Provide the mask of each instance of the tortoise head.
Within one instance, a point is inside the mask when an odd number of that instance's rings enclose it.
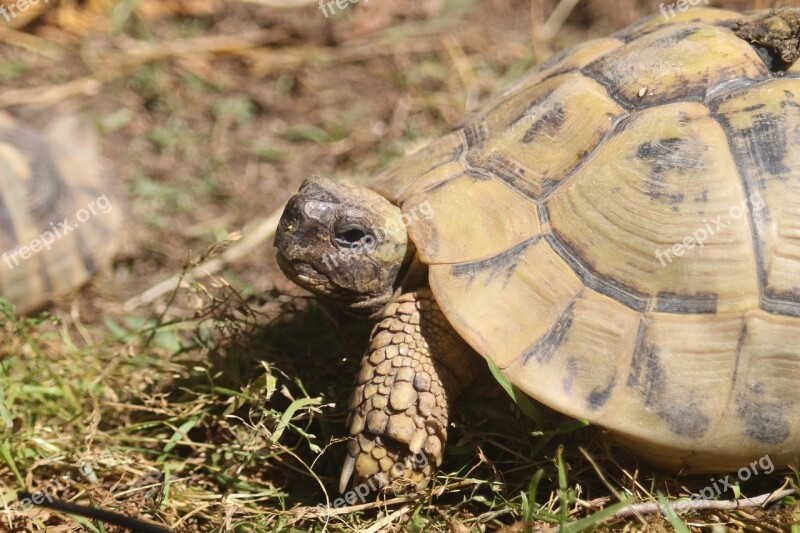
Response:
[[[297,284],[357,314],[371,315],[381,310],[394,297],[398,275],[410,248],[400,209],[378,194],[366,188],[336,183],[323,177],[313,177],[305,181],[297,194],[290,199],[282,215],[275,238],[278,263],[285,274]]]

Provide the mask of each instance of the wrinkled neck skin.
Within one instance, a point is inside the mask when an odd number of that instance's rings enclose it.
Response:
[[[415,258],[414,246],[408,239],[399,208],[375,192],[363,187],[336,183],[326,178],[314,177],[305,181],[296,195],[289,200],[279,223],[275,241],[279,266],[291,280],[330,303],[358,316],[372,316],[380,313],[387,304],[410,285],[420,283],[420,268],[425,269]]]
[[[383,291],[374,298],[353,301],[348,295],[340,299],[320,295],[320,299],[331,305],[343,310],[347,313],[359,318],[368,318],[373,320],[383,315],[384,308],[401,295],[427,285],[427,265],[421,263],[415,253],[415,248],[412,242],[408,242],[406,255],[391,290]]]

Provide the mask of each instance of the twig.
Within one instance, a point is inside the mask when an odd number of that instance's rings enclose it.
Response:
[[[93,95],[98,93],[103,84],[119,76],[109,71],[100,71],[95,74],[74,79],[62,84],[6,90],[0,96],[0,108],[19,105],[28,105],[34,107],[47,107],[80,95]]]
[[[474,71],[468,57],[459,41],[453,34],[447,33],[442,38],[442,42],[450,57],[459,75],[466,94],[465,110],[470,113],[477,102],[477,87],[475,83],[475,78]]]
[[[795,489],[787,489],[751,498],[747,498],[736,500],[693,500],[671,503],[670,507],[677,512],[715,510],[720,511],[751,507],[762,507],[795,493]],[[659,502],[637,503],[626,507],[614,514],[612,518],[623,518],[639,514],[650,514],[664,512],[663,506]]]
[[[383,527],[387,526],[410,511],[410,507],[401,507],[401,508],[379,520],[374,523],[368,528],[363,531],[363,533],[376,533],[384,530]]]
[[[104,57],[101,61],[100,67],[93,73],[61,84],[7,90],[0,94],[0,107],[27,105],[38,107],[47,107],[80,95],[93,95],[98,93],[104,85],[124,76],[142,66],[155,61],[200,55],[240,54],[247,50],[285,37],[285,31],[261,30],[236,36],[225,35],[168,41],[153,45],[135,41],[126,43],[124,52],[117,52]]]
[[[252,231],[248,231],[241,240],[228,248],[220,255],[201,264],[184,274],[175,275],[162,281],[139,295],[132,298],[124,303],[123,311],[130,312],[137,308],[151,303],[160,297],[177,289],[179,285],[210,276],[220,271],[228,264],[235,262],[249,254],[253,250],[275,234],[280,217],[283,211],[283,206],[266,218],[256,222]]]
[[[561,28],[571,12],[581,0],[561,0],[552,13],[542,28],[540,34],[540,38],[546,42],[552,40]]]
[[[121,61],[127,64],[139,65],[154,61],[199,54],[210,55],[218,55],[233,54],[262,45],[284,41],[290,35],[288,31],[280,29],[266,29],[247,32],[237,35],[217,35],[165,41],[156,44],[133,40],[124,42],[124,52],[111,54],[107,59],[108,64],[117,64]]]
[[[30,51],[52,60],[59,60],[63,55],[63,48],[49,40],[4,26],[0,26],[0,41],[10,45]]]
[[[393,56],[399,54],[414,54],[435,52],[441,50],[442,46],[440,38],[443,32],[439,31],[409,40],[395,42],[389,39],[381,39],[357,44],[334,47],[310,47],[306,46],[280,49],[270,49],[262,48],[246,51],[241,54],[252,63],[251,68],[254,76],[262,77],[283,71],[289,71],[308,64],[315,64],[324,65],[342,63],[348,63],[371,60],[378,56]]]

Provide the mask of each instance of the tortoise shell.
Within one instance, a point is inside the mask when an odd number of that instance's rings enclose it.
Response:
[[[97,141],[91,126],[75,116],[62,116],[54,119],[41,134],[24,126],[8,114],[0,113],[0,295],[14,304],[16,313],[26,313],[38,309],[52,299],[84,284],[98,269],[109,261],[115,249],[116,234],[120,219],[119,208],[113,205],[108,188],[103,179]]]
[[[438,302],[457,332],[479,353],[492,360],[519,389],[548,406],[609,429],[649,459],[670,468],[715,471],[741,467],[744,458],[768,455],[781,464],[800,454],[800,65],[778,61],[768,49],[739,37],[736,24],[757,16],[700,8],[666,19],[659,14],[608,38],[582,44],[545,63],[469,117],[461,127],[378,176],[370,187],[401,206],[420,259],[429,266],[429,283]],[[800,20],[800,9],[782,12]]]

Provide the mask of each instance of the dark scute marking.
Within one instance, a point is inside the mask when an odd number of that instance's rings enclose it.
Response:
[[[485,120],[481,119],[465,126],[462,131],[463,131],[464,136],[468,149],[476,148],[482,145],[488,136],[488,132],[486,127]]]
[[[559,68],[555,68],[558,64],[563,62],[574,51],[571,47],[555,54],[529,71],[527,76],[531,76],[544,71],[552,69],[552,71],[543,78],[541,82],[546,81],[558,76],[578,71],[579,69],[563,65]],[[522,79],[523,83],[525,78]],[[614,37],[613,35],[609,37]],[[607,54],[611,52],[606,52]]]
[[[626,43],[630,42],[664,29],[664,26],[658,26],[643,30],[641,28],[648,23],[652,21],[652,18],[663,18],[663,14],[658,14],[641,20],[633,25],[611,35],[612,36]],[[663,37],[653,42],[651,46],[658,47],[668,47],[690,36],[698,31],[698,28],[687,28],[674,34]],[[697,20],[683,22],[701,22]]]
[[[528,363],[531,358],[533,358],[540,363],[545,364],[551,362],[555,353],[564,342],[568,332],[572,326],[574,318],[574,308],[578,297],[572,299],[566,308],[561,314],[553,326],[540,338],[526,349],[523,353],[521,357],[523,365]]]
[[[552,96],[554,91],[552,90],[532,100],[526,107],[517,117],[513,119],[509,125],[511,127],[517,126],[522,121],[536,113],[537,110],[542,107],[547,107],[548,103]],[[558,104],[550,102],[549,105],[552,107]]]
[[[458,178],[465,176],[468,176],[474,179],[482,179],[472,175],[465,171],[461,173],[454,175],[430,186],[425,189],[425,192],[430,193],[436,191],[445,187]],[[484,179],[490,179],[488,176]]]
[[[510,160],[497,154],[492,154],[482,166],[483,169],[490,172],[504,183],[525,197],[531,200],[537,200],[537,195],[525,175],[525,171],[522,167]]]
[[[788,150],[788,139],[786,118],[772,113],[760,113],[753,116],[753,126],[734,132],[745,144],[749,154],[760,171],[772,175],[781,176],[791,170],[785,163]]]
[[[763,246],[764,239],[762,233],[762,229],[766,221],[768,214],[766,209],[754,209],[749,199],[754,197],[757,188],[758,176],[750,174],[750,167],[743,164],[753,158],[746,143],[747,138],[742,138],[740,130],[734,130],[726,116],[718,113],[718,107],[723,99],[718,99],[708,104],[712,111],[711,116],[722,128],[726,135],[729,148],[733,156],[738,176],[748,200],[747,214],[751,231],[751,238],[755,253],[757,271],[759,283],[759,299],[761,307],[764,308],[765,298],[766,275]]]
[[[33,219],[39,223],[39,229],[43,232],[51,230],[51,223],[55,221],[60,222],[70,216],[76,209],[73,196],[62,175],[55,163],[48,147],[42,138],[34,132],[21,127],[0,130],[0,141],[11,145],[24,156],[30,168],[31,176],[26,185],[26,207]]]
[[[537,66],[530,71],[529,70],[529,74],[533,74],[547,70],[552,68],[565,59],[572,51],[572,49],[568,48],[555,54],[548,59]]]
[[[785,412],[785,405],[777,402],[759,401],[752,399],[753,394],[741,394],[736,401],[737,413],[744,425],[747,435],[753,439],[771,445],[776,445],[785,441],[790,435],[789,424]]]
[[[777,314],[795,317],[800,317],[800,292],[781,292],[775,291],[770,288],[765,286],[762,292],[760,305],[763,310]]]
[[[459,143],[449,151],[436,154],[430,158],[436,161],[426,172],[432,172],[452,162],[456,161],[461,157],[465,150],[465,143]],[[398,179],[395,174],[392,179]]]
[[[568,357],[566,361],[566,368],[567,376],[564,380],[562,385],[565,393],[569,394],[572,392],[572,387],[576,376],[578,372],[579,364],[576,358],[572,357]]]
[[[670,48],[675,44],[686,39],[699,31],[699,27],[688,27],[669,35],[664,36],[654,41],[651,46],[661,48]]]
[[[701,101],[705,94],[705,85],[687,83],[681,84],[681,88],[673,98],[660,98],[654,102],[643,103],[640,99],[629,100],[620,92],[619,87],[625,85],[622,79],[618,79],[618,75],[624,75],[629,73],[617,72],[611,66],[616,59],[616,54],[609,54],[595,60],[580,71],[600,84],[605,88],[612,99],[626,110],[643,109],[657,105],[662,105],[674,101]],[[668,48],[699,31],[699,27],[689,27],[669,35],[664,36],[652,42],[650,48]],[[643,61],[647,61],[647,51],[643,50]]]
[[[651,167],[649,179],[646,184],[648,195],[655,200],[662,200],[672,204],[682,203],[685,194],[677,190],[668,191],[665,182],[666,178],[665,173],[672,171],[677,171],[681,172],[699,168],[703,166],[702,151],[696,146],[697,140],[684,138],[668,138],[644,143],[637,148],[636,157],[648,163]]]
[[[605,56],[581,69],[581,73],[603,86],[610,98],[621,107],[627,111],[632,111],[638,108],[643,108],[631,102],[619,91],[618,86],[620,85],[619,81],[608,77],[604,64]]]
[[[90,276],[98,272],[98,267],[93,258],[92,251],[85,241],[81,233],[77,231],[76,240],[81,256],[83,265],[86,271]]]
[[[457,161],[462,155],[465,152],[466,148],[464,144],[458,144],[452,152],[449,160],[433,168],[439,168],[439,166],[442,166],[447,163]]]
[[[539,222],[542,228],[549,228],[549,215],[545,207],[541,204],[537,204],[537,214]]]
[[[529,199],[536,201],[537,195],[530,183],[525,174],[525,170],[511,160],[497,153],[492,153],[487,158],[480,160],[476,158],[468,158],[468,163],[474,167],[481,176],[490,175],[496,177],[518,193]]]
[[[542,190],[548,193],[554,190],[560,185],[561,181],[553,179],[548,177],[544,177],[541,182]],[[586,156],[581,156],[580,159],[584,159],[582,158]]]
[[[562,104],[555,104],[545,111],[526,132],[521,141],[523,143],[527,144],[531,142],[539,135],[543,135],[552,137],[556,135],[565,122],[566,115]]]
[[[655,406],[659,395],[665,387],[666,377],[660,362],[659,350],[655,347],[646,343],[646,326],[644,320],[641,320],[637,334],[637,342],[632,361],[629,376],[626,384],[636,390],[642,395],[645,406],[649,408]]]
[[[744,112],[750,112],[758,110],[763,108],[767,106],[764,104],[754,104],[756,105],[749,106],[741,110]]]
[[[786,121],[786,117],[778,116],[771,113],[761,113],[754,116],[754,123],[752,127],[739,130],[732,127],[727,116],[723,114],[712,113],[712,117],[716,119],[726,133],[747,199],[752,198],[755,193],[761,193],[759,183],[766,179],[771,175],[782,181],[787,181],[784,175],[793,171],[784,164],[789,149],[787,131],[790,126]],[[789,316],[800,317],[800,291],[780,292],[772,290],[768,285],[763,246],[764,238],[764,229],[769,222],[769,213],[766,207],[757,209],[748,201],[748,213],[756,257],[758,274],[760,307],[767,312]],[[756,171],[743,163],[753,161]]]
[[[696,202],[703,203],[708,203],[709,191],[705,188],[699,195],[694,198],[695,203]]]
[[[690,438],[698,438],[704,435],[708,431],[709,425],[709,418],[699,411],[699,406],[692,402],[681,405],[677,403],[674,408],[658,412],[672,432]]]
[[[650,21],[650,17],[647,17],[623,29],[611,34],[609,37],[619,40],[626,44],[647,34],[652,32],[654,30],[644,31],[640,29]]]
[[[686,112],[681,110],[678,114],[678,124],[681,126],[686,126],[690,124],[694,119],[691,115]]]
[[[637,343],[634,353],[627,385],[635,389],[642,396],[645,407],[654,409],[659,416],[673,433],[689,438],[699,438],[707,432],[709,427],[709,419],[700,409],[696,402],[691,400],[681,401],[676,398],[665,398],[667,375],[661,363],[661,357],[659,348],[646,342],[646,326],[643,319],[640,324],[637,336]]]
[[[464,173],[464,175],[468,176],[478,181],[488,181],[492,179],[492,175],[480,169],[473,168],[467,169]]]
[[[13,220],[11,218],[9,210],[6,204],[1,191],[0,192],[0,235],[2,235],[2,242],[8,245],[8,250],[0,250],[2,252],[11,251],[19,242]]]
[[[540,236],[535,236],[516,245],[490,258],[474,262],[457,264],[453,265],[451,271],[452,275],[458,277],[468,277],[470,283],[481,273],[488,271],[490,276],[486,283],[493,283],[499,275],[504,275],[504,283],[507,283],[517,266],[520,258],[527,248],[540,240]]]
[[[686,314],[700,314],[707,313],[714,314],[717,310],[718,295],[714,293],[681,294],[666,292],[660,292],[656,295],[655,310],[659,312]]]
[[[610,297],[637,311],[642,312],[647,308],[650,297],[646,294],[615,279],[606,277],[596,272],[572,246],[554,230],[549,234],[545,235],[545,239],[556,253],[567,263],[586,286],[602,294]]]
[[[546,177],[542,182],[542,193],[539,200],[545,200],[556,190],[563,184],[568,182],[577,174],[579,170],[591,163],[592,159],[610,139],[616,135],[624,129],[626,124],[630,122],[631,116],[627,114],[616,115],[611,113],[605,114],[614,125],[607,129],[601,136],[598,142],[591,148],[580,153],[579,158],[575,166],[569,170],[557,180],[551,180]]]
[[[599,390],[597,389],[593,390],[588,396],[586,401],[590,409],[595,410],[600,408],[607,402],[610,397],[612,392],[616,385],[616,376],[613,376],[608,385],[604,388]]]
[[[737,382],[739,369],[741,358],[741,353],[745,343],[748,333],[747,327],[747,323],[743,318],[742,320],[741,327],[736,349],[735,356],[734,367],[731,379],[733,386]]]

